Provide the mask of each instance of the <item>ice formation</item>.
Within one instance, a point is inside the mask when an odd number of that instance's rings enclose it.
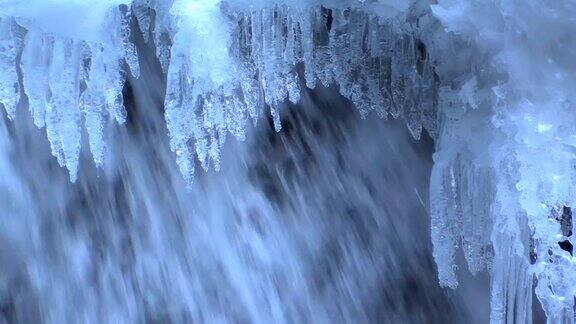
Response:
[[[424,128],[437,142],[430,187],[431,231],[440,284],[455,288],[458,284],[455,257],[461,247],[471,272],[489,271],[492,278],[491,318],[493,322],[530,322],[534,277],[537,296],[551,322],[574,321],[576,260],[572,255],[572,209],[576,195],[574,187],[576,142],[574,99],[576,88],[576,34],[576,5],[570,0],[481,1],[477,0],[403,1],[304,0],[284,1],[218,0],[111,0],[94,2],[74,0],[0,0],[0,99],[10,120],[16,117],[20,103],[26,103],[37,127],[45,127],[53,155],[75,181],[84,129],[95,164],[102,167],[106,154],[106,131],[110,122],[124,123],[126,115],[121,96],[125,79],[140,75],[135,37],[153,43],[166,76],[165,116],[173,152],[186,182],[193,182],[196,159],[204,169],[219,168],[221,150],[229,134],[243,141],[247,125],[270,114],[277,132],[281,130],[281,110],[285,101],[299,102],[301,88],[336,84],[341,94],[350,99],[364,118],[402,118],[416,140]]]

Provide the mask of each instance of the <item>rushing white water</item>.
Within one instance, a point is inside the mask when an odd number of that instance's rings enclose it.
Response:
[[[1,219],[0,320],[8,323],[67,322],[122,323],[151,322],[230,322],[239,323],[302,322],[458,322],[487,313],[487,288],[479,298],[462,288],[459,295],[447,296],[437,284],[428,233],[427,198],[431,148],[430,140],[415,142],[401,124],[377,120],[361,121],[348,102],[331,88],[303,94],[299,109],[284,117],[283,132],[277,134],[265,120],[250,130],[250,140],[245,143],[230,142],[225,146],[220,173],[201,173],[189,190],[169,152],[169,144],[161,109],[163,86],[160,69],[149,56],[150,61],[142,65],[142,77],[125,88],[124,97],[129,116],[125,127],[112,126],[108,143],[111,154],[101,170],[93,167],[88,152],[81,160],[77,182],[69,183],[67,174],[50,156],[48,138],[35,128],[25,109],[13,122],[6,120],[0,124],[4,133],[0,166],[3,210],[11,209]]]

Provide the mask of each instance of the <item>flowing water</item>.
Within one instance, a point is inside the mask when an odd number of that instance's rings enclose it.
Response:
[[[401,121],[384,121],[371,115],[362,121],[354,108],[333,89],[308,90],[299,104],[283,107],[283,129],[279,134],[264,119],[250,129],[247,142],[229,141],[223,152],[221,171],[199,172],[193,185],[187,189],[170,151],[162,109],[165,82],[156,61],[142,62],[142,77],[125,85],[124,98],[128,111],[128,127],[113,126],[104,169],[95,168],[88,152],[83,152],[78,181],[73,184],[51,155],[45,134],[34,127],[25,107],[20,107],[16,121],[0,120],[0,323],[221,323],[343,323],[484,323],[488,312],[488,281],[484,275],[464,278],[458,291],[440,289],[431,251],[428,209],[428,182],[432,163],[433,143],[429,136],[415,142]]]

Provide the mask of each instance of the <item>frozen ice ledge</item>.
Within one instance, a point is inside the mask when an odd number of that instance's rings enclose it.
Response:
[[[0,101],[10,119],[16,118],[16,107],[28,105],[34,124],[45,129],[54,156],[69,172],[72,181],[76,180],[83,127],[88,135],[89,148],[97,167],[104,163],[106,154],[105,131],[109,123],[125,123],[126,113],[122,100],[122,90],[128,76],[139,78],[139,58],[136,38],[153,45],[166,77],[165,114],[172,150],[185,180],[192,183],[196,161],[205,169],[219,169],[220,151],[229,134],[241,140],[246,138],[246,124],[270,115],[278,132],[281,128],[281,110],[287,101],[298,103],[302,87],[338,85],[341,94],[353,102],[363,118],[402,118],[416,140],[424,129],[434,138],[436,146],[430,189],[431,231],[440,284],[454,289],[458,284],[455,253],[462,248],[470,272],[490,271],[491,277],[491,322],[531,322],[533,288],[550,322],[574,322],[574,302],[576,294],[576,258],[572,257],[573,223],[571,206],[576,206],[576,114],[574,105],[576,90],[576,4],[570,0],[543,1],[455,0],[426,1],[374,0],[303,0],[285,1],[243,0],[107,0],[99,1],[61,0],[0,0]]]

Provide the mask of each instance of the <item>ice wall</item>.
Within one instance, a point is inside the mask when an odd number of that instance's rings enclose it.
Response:
[[[574,206],[574,190],[571,185],[574,178],[574,113],[573,94],[576,87],[573,58],[576,51],[573,32],[576,7],[571,1],[548,2],[544,1],[469,2],[441,1],[431,9],[451,35],[455,35],[469,52],[469,67],[460,67],[460,89],[455,95],[452,90],[448,102],[457,106],[440,112],[455,127],[445,127],[439,141],[440,148],[437,154],[436,182],[431,184],[432,196],[436,190],[437,213],[431,217],[439,224],[436,233],[437,259],[445,260],[453,255],[455,242],[460,238],[472,270],[491,256],[492,288],[492,321],[526,321],[523,314],[531,305],[529,293],[519,291],[532,285],[532,275],[537,279],[536,292],[551,322],[574,322],[574,287],[570,283],[575,272],[572,250],[572,223],[570,206]],[[447,285],[455,285],[454,268],[440,262],[439,271]],[[478,112],[461,112],[463,106]],[[510,315],[510,308],[516,309],[516,315]],[[466,242],[472,237],[476,238],[473,243]],[[515,294],[515,300],[508,298]]]
[[[105,130],[111,121],[124,123],[125,117],[121,93],[128,72],[138,78],[139,66],[134,37],[153,43],[167,80],[164,108],[171,149],[187,184],[193,182],[196,160],[205,169],[219,169],[222,148],[229,134],[241,140],[246,139],[246,125],[270,114],[278,131],[282,128],[280,108],[285,101],[299,102],[303,87],[337,85],[341,94],[350,99],[364,118],[402,118],[416,139],[425,128],[437,142],[430,187],[431,230],[440,283],[451,288],[459,285],[455,260],[459,248],[463,250],[470,272],[491,271],[491,317],[494,322],[530,322],[533,277],[537,279],[536,292],[550,321],[574,321],[575,286],[571,284],[576,273],[571,249],[574,164],[574,128],[575,52],[576,6],[570,1],[441,1],[433,4],[427,1],[250,1],[246,0],[172,1],[139,0],[102,2],[89,6],[80,1],[0,1],[0,101],[12,119],[18,102],[27,101],[37,127],[46,127],[52,153],[75,181],[81,149],[82,125],[87,131],[90,151],[97,166],[102,166],[106,156]]]

